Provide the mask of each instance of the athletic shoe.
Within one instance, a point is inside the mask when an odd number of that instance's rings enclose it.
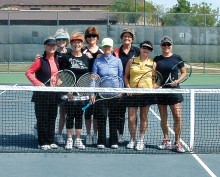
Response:
[[[92,145],[93,144],[92,137],[91,135],[87,135],[86,138],[86,145]]]
[[[57,135],[57,143],[61,145],[65,144],[65,141],[62,135]]]
[[[78,148],[79,149],[85,149],[85,146],[83,144],[81,139],[80,138],[76,138],[76,140],[74,142],[74,147]]]
[[[129,149],[133,149],[135,146],[135,142],[131,139],[129,143],[127,145],[128,150]]]
[[[121,134],[119,134],[118,137],[118,143],[123,143],[124,141],[123,135]]]
[[[96,134],[94,134],[93,137],[93,144],[97,144],[98,138]]]
[[[50,146],[51,145],[38,145],[38,148],[42,150],[46,151],[51,149]]]
[[[118,147],[118,145],[116,144],[112,145],[111,146],[112,149],[117,149]]]
[[[178,143],[174,145],[173,150],[173,151],[181,153],[185,153],[185,151],[182,145],[182,143]]]
[[[172,145],[170,140],[163,140],[162,144],[158,146],[158,149],[163,150],[167,149],[171,150],[172,149]]]
[[[73,140],[72,139],[68,139],[66,144],[65,149],[70,150],[73,148]]]
[[[38,132],[37,127],[33,127],[33,133],[36,139],[38,139]]]
[[[105,145],[97,145],[97,148],[100,149],[105,149]]]
[[[144,150],[145,145],[143,140],[138,140],[136,145],[135,148],[136,150],[140,151]]]
[[[55,144],[50,144],[50,148],[53,149],[57,149],[59,147]]]

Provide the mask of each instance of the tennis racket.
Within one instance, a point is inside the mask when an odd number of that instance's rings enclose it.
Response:
[[[99,87],[100,82],[100,78],[99,75],[95,74],[96,73],[92,73],[88,72],[90,73],[86,73],[80,77],[77,81],[75,85],[75,87]],[[67,93],[67,95],[65,95],[61,98],[67,102],[70,101],[75,101],[82,100],[80,101],[87,100],[88,100],[90,95],[93,93],[89,92],[73,92],[75,93],[69,92],[71,93]]]
[[[116,76],[104,76],[106,77],[102,77],[100,81],[99,87],[106,88],[122,88],[124,87],[124,83],[122,79],[120,77]],[[99,93],[100,99],[97,99],[96,102],[99,101],[103,100],[116,98],[120,96],[121,94],[122,93],[117,93],[113,92],[109,93],[110,92],[102,92],[104,93]],[[89,103],[81,109],[84,111],[92,105],[92,103]]]
[[[169,75],[167,79],[163,85],[162,86],[162,87],[166,85],[171,85],[174,81],[179,79],[181,75],[180,71],[178,70],[181,69],[183,67],[187,68],[186,69],[186,74],[187,74],[185,78],[180,81],[179,83],[183,83],[184,82],[191,76],[192,72],[192,68],[191,64],[186,61],[180,61],[180,62],[173,66]]]
[[[160,73],[160,72],[153,70],[151,70],[147,72],[142,75],[138,81],[136,85],[136,88],[157,88],[162,85],[163,81],[163,78],[161,74]]]
[[[72,71],[68,70],[61,70],[57,72],[46,82],[45,83],[46,86],[57,87],[71,87],[75,85],[76,81],[76,77],[74,73]]]
[[[93,73],[89,72],[90,73],[86,73],[79,78],[76,84],[76,87],[99,87],[100,85],[101,80],[98,74]],[[89,92],[80,92],[76,94],[79,94],[77,95],[85,96],[89,96],[93,93]]]

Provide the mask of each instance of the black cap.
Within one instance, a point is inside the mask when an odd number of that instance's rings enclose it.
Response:
[[[53,38],[48,38],[44,41],[44,45],[52,44],[56,44],[56,40]]]

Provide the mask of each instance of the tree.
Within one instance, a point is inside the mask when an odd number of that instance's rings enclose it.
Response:
[[[151,2],[145,1],[143,0],[143,2],[137,1],[136,8],[135,5],[134,0],[115,0],[114,4],[111,6],[110,6],[109,10],[115,12],[119,12],[119,14],[115,14],[113,18],[116,19],[118,20],[116,21],[126,21],[129,23],[136,23],[136,22],[144,19],[145,20],[146,18],[144,12],[147,12],[148,14],[152,13],[151,14],[157,11],[157,9],[153,3]],[[149,17],[147,17],[147,20],[151,22],[151,23],[157,19],[157,15],[154,14]],[[120,13],[122,12],[127,12],[125,13]]]
[[[218,20],[219,8],[215,9],[213,9],[211,8],[211,4],[208,4],[204,2],[200,4],[193,4],[191,8],[190,15],[191,25],[194,26],[215,26],[215,24],[219,23]]]
[[[192,6],[190,6],[190,2],[186,0],[178,0],[178,4],[174,6],[170,10],[170,11],[162,16],[163,21],[165,26],[210,26],[219,25],[220,23],[218,20],[219,8],[215,9],[212,9],[210,4],[203,2],[200,4],[192,4]]]
[[[177,4],[172,8],[165,14],[161,17],[163,21],[164,25],[169,26],[185,26],[189,25],[190,19],[188,13],[190,13],[190,2],[189,2],[186,0],[177,0],[178,4]]]

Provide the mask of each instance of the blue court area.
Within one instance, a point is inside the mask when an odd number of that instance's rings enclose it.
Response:
[[[35,117],[31,101],[32,92],[27,92],[23,93],[19,91],[11,92],[5,92],[1,91],[0,100],[1,100],[0,137],[0,164],[1,176],[8,177],[12,177],[16,176],[21,177],[67,176],[99,177],[124,177],[135,176],[140,177],[153,176],[162,176],[185,177],[198,176],[202,177],[215,176],[220,176],[220,171],[219,167],[220,161],[220,121],[219,117],[220,93],[203,93],[195,94],[194,102],[195,104],[194,110],[195,114],[194,131],[192,136],[191,124],[190,120],[192,115],[191,100],[192,99],[190,93],[184,93],[183,112],[183,125],[181,139],[187,154],[178,154],[169,150],[158,150],[157,147],[163,138],[162,132],[160,126],[160,116],[156,105],[151,106],[149,113],[149,121],[148,130],[145,137],[146,145],[144,151],[129,150],[125,147],[130,138],[128,128],[128,123],[126,118],[124,136],[125,134],[125,142],[120,144],[119,148],[115,150],[108,148],[99,151],[95,146],[87,146],[85,150],[74,149],[70,151],[65,150],[64,145],[55,150],[46,152],[42,151],[37,148],[37,140],[34,136],[33,131],[33,127],[35,123]],[[172,141],[174,141],[173,126],[173,122],[171,112],[169,112],[170,136]],[[84,128],[82,137],[85,141],[85,127]],[[192,147],[193,151],[188,150]]]
[[[201,177],[220,176],[220,171],[219,165],[220,163],[220,154],[211,155],[209,154],[202,154],[197,157],[202,161],[198,162],[191,154],[165,154],[161,155],[143,154],[130,155],[120,154],[105,154],[63,153],[0,153],[1,158],[0,163],[1,177],[49,177],[47,176],[55,177],[66,177],[70,176],[83,177],[144,177],[148,176],[153,177],[163,176],[164,177],[194,177],[198,176]]]

